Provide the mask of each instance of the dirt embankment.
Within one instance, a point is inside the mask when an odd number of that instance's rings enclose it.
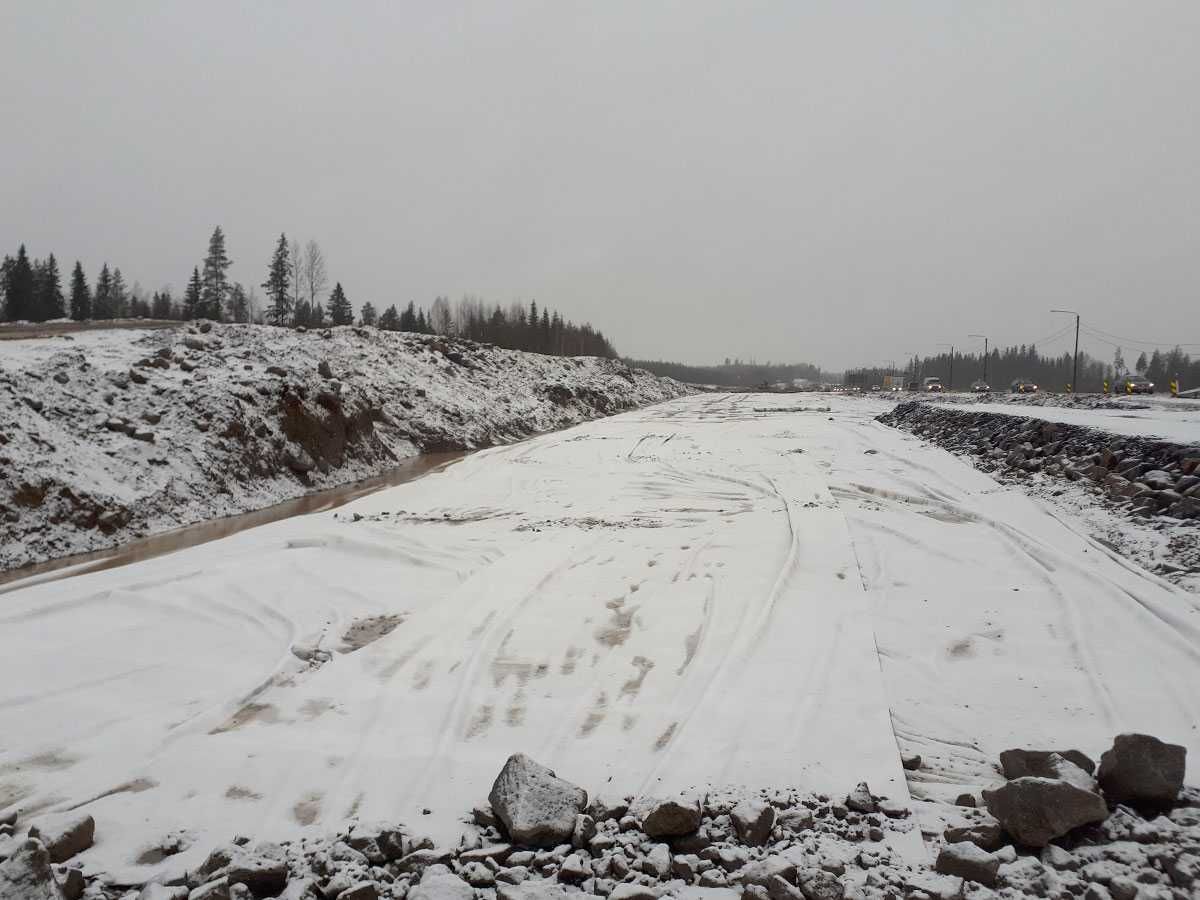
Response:
[[[4,342],[0,363],[0,570],[119,544],[127,540],[216,517],[259,508],[309,492],[373,476],[420,452],[484,447],[686,394],[690,389],[611,359],[551,357],[505,350],[468,341],[347,327],[316,332],[207,324],[155,330],[114,330],[38,340]]]

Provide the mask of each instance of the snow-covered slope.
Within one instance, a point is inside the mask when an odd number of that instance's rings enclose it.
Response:
[[[996,755],[1013,746],[1077,747],[1095,757],[1124,729],[1158,734],[1200,753],[1200,612],[1196,600],[1091,541],[1076,521],[979,472],[944,450],[873,420],[883,405],[849,398],[701,394],[469,456],[437,474],[362,498],[340,510],[289,519],[128,567],[13,590],[0,604],[0,735],[0,812],[20,808],[23,823],[72,806],[96,816],[98,841],[80,860],[133,882],[195,865],[214,845],[237,834],[272,840],[343,826],[348,819],[402,821],[445,842],[512,752],[526,752],[576,783],[619,795],[696,786],[798,787],[843,794],[864,778],[877,794],[947,799],[997,780]],[[183,852],[166,860],[147,853],[166,839]],[[901,771],[902,751],[923,756],[919,771]]]
[[[465,341],[346,327],[315,333],[246,325],[207,326],[204,334],[195,328],[96,331],[53,338],[0,341],[0,570],[117,544],[132,537],[268,505],[309,491],[371,476],[420,451],[484,447],[688,393],[688,388],[610,359],[553,357],[504,350]]]

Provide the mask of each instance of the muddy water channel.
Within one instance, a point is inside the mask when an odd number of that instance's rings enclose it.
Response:
[[[328,511],[377,491],[415,480],[427,474],[447,467],[465,456],[463,450],[422,454],[374,477],[319,491],[246,513],[197,523],[167,532],[138,539],[116,547],[51,560],[0,573],[0,594],[29,585],[122,566],[229,536],[245,530],[295,516]]]

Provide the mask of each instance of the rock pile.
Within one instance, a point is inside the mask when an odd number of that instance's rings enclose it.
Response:
[[[1087,481],[1138,516],[1168,516],[1185,520],[1200,520],[1200,448],[1140,437],[1111,435],[1085,427],[1013,415],[971,411],[911,400],[878,417],[879,422],[905,429],[956,452],[977,457],[980,469],[1021,473],[1041,472],[1073,481]]]
[[[964,809],[971,824],[947,829],[932,866],[906,863],[897,848],[914,826],[909,809],[859,785],[842,798],[784,790],[625,798],[594,797],[521,753],[510,757],[495,782],[488,801],[464,820],[464,835],[458,847],[441,847],[399,825],[354,824],[337,834],[255,845],[243,837],[213,850],[195,870],[163,874],[151,884],[126,886],[96,875],[85,881],[79,868],[53,867],[90,845],[95,826],[88,817],[28,829],[28,837],[0,837],[0,897],[9,900],[342,900],[563,900],[590,895],[617,900],[687,897],[717,900],[978,900],[1032,896],[1097,900],[1186,899],[1200,893],[1200,791],[1182,788],[1184,749],[1145,735],[1120,735],[1097,767],[1080,751],[1011,750],[1001,757],[1009,781],[983,794],[988,811]],[[13,831],[12,817],[0,826]]]

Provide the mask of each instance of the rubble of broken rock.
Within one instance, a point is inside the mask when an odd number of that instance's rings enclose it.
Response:
[[[0,571],[50,559],[112,547],[133,539],[202,521],[261,508],[311,492],[375,476],[422,452],[483,448],[691,393],[691,389],[612,359],[558,357],[507,350],[467,340],[346,326],[317,331],[200,322],[169,329],[100,331],[4,343],[0,357]]]
[[[459,846],[443,847],[405,825],[350,822],[335,833],[314,833],[292,841],[264,843],[236,836],[193,869],[172,869],[169,858],[147,884],[123,884],[84,868],[72,857],[90,847],[97,825],[84,814],[25,829],[15,816],[0,817],[0,896],[7,900],[390,900],[561,900],[588,895],[624,900],[678,897],[718,900],[816,900],[1049,897],[1094,900],[1183,900],[1200,895],[1200,791],[1183,787],[1185,749],[1146,735],[1125,734],[1095,763],[1079,750],[1009,750],[1000,759],[1008,780],[982,794],[987,813],[964,796],[963,821],[931,842],[932,864],[915,861],[902,840],[914,836],[915,823],[905,804],[874,795],[865,783],[837,798],[794,790],[714,791],[634,798],[595,797],[521,753],[509,757],[488,798],[466,817]],[[919,757],[904,760],[906,769],[920,768]]]
[[[1137,560],[1166,577],[1200,573],[1200,446],[1183,445],[1146,437],[1116,435],[1081,426],[1018,415],[971,411],[969,407],[908,401],[877,417],[881,423],[897,427],[972,459],[976,467],[996,477],[1030,486],[1044,479],[1061,486],[1051,491],[1056,496],[1072,485],[1089,488],[1092,502],[1108,508],[1133,527],[1171,532],[1157,558]],[[1116,550],[1132,552],[1128,536],[1116,532],[1106,539]]]

